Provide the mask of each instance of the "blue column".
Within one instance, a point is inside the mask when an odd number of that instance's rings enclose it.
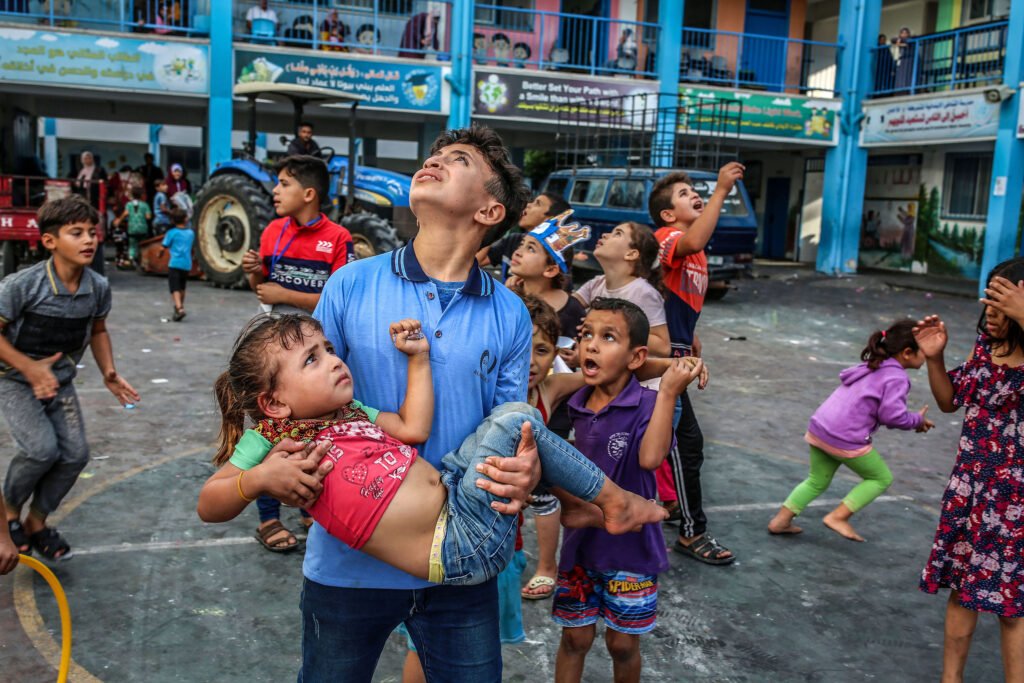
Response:
[[[49,177],[59,177],[57,133],[56,118],[48,118],[43,119],[44,131],[44,135],[43,154],[46,171]]]
[[[212,172],[217,164],[230,160],[231,156],[232,106],[233,74],[233,49],[232,44],[233,0],[217,0],[210,3],[211,19],[210,50],[209,68],[210,72],[210,94],[208,108],[207,139],[207,152],[208,172]]]
[[[450,22],[451,72],[447,79],[451,87],[450,110],[448,120],[448,128],[452,129],[468,126],[471,120],[472,102],[474,91],[472,69],[472,38],[475,8],[475,0],[456,0],[450,5],[452,14]]]
[[[858,256],[867,166],[867,150],[859,146],[860,121],[863,117],[862,103],[872,86],[873,74],[870,48],[876,44],[880,24],[881,0],[840,0],[838,42],[842,47],[837,59],[836,92],[842,99],[842,108],[838,115],[839,131],[838,145],[826,152],[821,235],[817,256],[817,270],[831,274],[856,272]]]
[[[672,156],[673,143],[676,133],[680,70],[680,62],[684,8],[684,0],[675,2],[662,2],[659,6],[659,35],[657,44],[656,69],[659,82],[658,113],[651,163],[655,166],[667,167],[672,165]]]
[[[154,156],[154,163],[159,167],[161,163],[161,157],[160,153],[161,149],[160,132],[163,126],[160,124],[149,124],[149,152]]]
[[[992,268],[999,263],[1015,255],[1017,231],[1021,205],[1021,194],[1024,187],[1024,140],[1017,138],[1017,129],[1020,94],[1019,85],[1024,76],[1024,42],[1018,39],[1012,41],[1009,36],[1021,36],[1024,32],[1024,2],[1018,1],[1011,4],[1005,51],[1004,82],[1005,86],[1015,91],[1017,95],[1002,102],[992,170],[992,190],[989,199],[979,290],[979,294],[983,293],[985,283]]]

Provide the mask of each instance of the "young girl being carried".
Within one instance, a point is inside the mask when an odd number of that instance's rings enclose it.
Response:
[[[792,491],[767,528],[774,534],[795,534],[803,531],[791,522],[809,503],[826,491],[840,465],[846,465],[863,479],[823,521],[826,526],[850,540],[864,541],[849,522],[850,517],[883,493],[892,482],[891,472],[872,442],[872,436],[879,426],[925,432],[935,425],[925,417],[927,406],[916,412],[908,411],[906,400],[911,385],[906,370],[920,368],[926,359],[914,336],[914,321],[904,320],[895,323],[887,330],[873,333],[861,355],[863,363],[840,372],[841,384],[812,416],[804,439],[810,446],[810,475]]]
[[[216,388],[223,419],[216,463],[223,466],[206,482],[200,495],[198,512],[204,521],[225,521],[234,517],[261,492],[269,490],[263,461],[275,442],[283,438],[332,443],[327,455],[335,464],[324,479],[322,493],[309,510],[316,522],[345,543],[421,579],[453,585],[477,584],[496,576],[512,558],[517,515],[502,515],[492,508],[497,499],[477,486],[477,466],[489,457],[505,457],[515,452],[521,437],[527,449],[535,442],[542,469],[541,481],[563,499],[565,525],[598,526],[613,534],[626,533],[665,518],[659,505],[620,488],[587,458],[544,428],[531,407],[517,402],[499,406],[459,448],[443,457],[444,470],[439,472],[406,444],[426,441],[433,421],[433,392],[428,344],[417,321],[404,320],[389,327],[396,348],[409,357],[407,395],[398,413],[381,412],[354,401],[351,373],[325,338],[318,322],[302,314],[257,318],[237,340],[227,371],[218,378]],[[665,373],[684,386],[701,375],[701,364],[676,363]],[[245,418],[253,419],[257,428],[242,433]]]
[[[947,373],[943,353],[948,339],[945,326],[938,316],[929,316],[919,323],[915,335],[927,359],[930,386],[940,410],[949,413],[965,406],[965,415],[955,463],[942,502],[940,518],[931,553],[920,579],[920,590],[934,594],[942,588],[951,588],[946,610],[942,681],[961,681],[979,611],[999,616],[1005,681],[1024,681],[1024,446],[1022,440],[1024,377],[1024,259],[1016,258],[996,265],[988,281],[974,349],[965,362]]]

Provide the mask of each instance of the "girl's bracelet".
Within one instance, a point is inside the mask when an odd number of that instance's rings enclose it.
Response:
[[[239,474],[236,480],[237,489],[240,496],[243,500],[247,502],[251,502],[255,500],[255,498],[250,498],[245,495],[243,491],[241,483],[242,477],[245,473],[244,469]]]

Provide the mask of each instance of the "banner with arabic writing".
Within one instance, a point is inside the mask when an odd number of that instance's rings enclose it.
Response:
[[[366,96],[365,107],[445,114],[448,107],[443,90],[443,67],[428,61],[418,64],[372,59],[337,57],[309,50],[294,52],[263,49],[259,51],[240,49],[235,51],[236,83],[262,82],[281,83],[322,87]]]
[[[840,107],[840,101],[785,94],[768,94],[701,86],[680,86],[680,105],[684,106],[700,102],[735,100],[742,104],[742,114],[739,133],[741,139],[785,141],[828,146],[837,145],[838,133],[836,114]],[[690,129],[701,129],[695,122]],[[709,129],[706,121],[703,130]]]
[[[990,138],[995,138],[998,129],[999,105],[987,102],[981,91],[938,95],[907,101],[890,102],[883,99],[865,102],[863,106],[864,116],[861,132],[861,146],[880,146],[910,142],[920,143],[925,142],[937,143]]]
[[[0,27],[0,80],[26,82],[38,85],[75,86],[124,91],[158,91],[185,94],[206,95],[209,87],[208,46],[203,44],[165,40],[148,40],[72,32],[65,30],[38,30]]]

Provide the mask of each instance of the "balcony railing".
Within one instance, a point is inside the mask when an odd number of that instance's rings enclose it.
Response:
[[[235,3],[235,40],[259,44],[298,47],[342,53],[385,55],[409,58],[448,61],[450,57],[450,38],[451,2],[438,0],[349,0],[344,7],[335,7],[335,0],[277,0],[269,3],[266,11],[261,10],[258,3],[250,4]]]
[[[1008,21],[1003,21],[911,38],[903,44],[880,45],[872,49],[874,82],[871,96],[909,95],[967,88],[1002,82],[1005,58]]]
[[[836,66],[841,47],[837,44],[772,36],[683,27],[680,79],[682,83],[704,83],[731,87],[783,92],[790,91],[830,97],[834,95]]]
[[[505,7],[496,5],[477,4],[475,10],[473,45],[474,64],[578,72],[600,75],[655,77],[654,56],[659,27],[655,24],[563,13]]]
[[[161,35],[184,35],[205,34],[209,33],[209,2],[214,0],[8,0],[0,3],[0,21],[51,27],[76,27],[88,29],[146,33]]]

